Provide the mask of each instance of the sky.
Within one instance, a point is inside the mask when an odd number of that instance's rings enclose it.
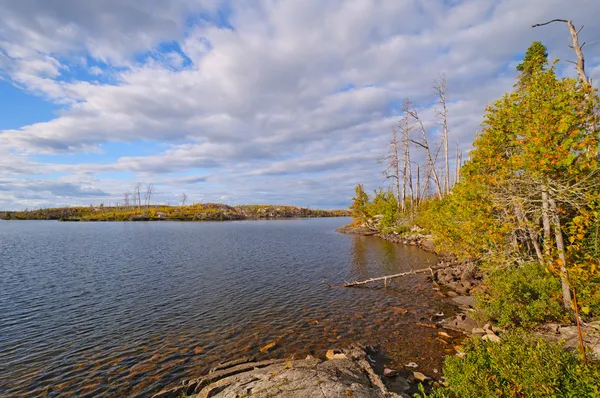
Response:
[[[466,155],[481,125],[486,105],[512,89],[516,76],[515,66],[534,39],[548,46],[550,59],[560,59],[558,74],[575,77],[567,25],[557,23],[533,29],[530,25],[556,18],[572,19],[577,26],[585,25],[580,37],[591,44],[584,48],[587,72],[596,81],[600,81],[600,1],[594,0],[196,0],[17,0],[0,1],[0,210],[14,210],[54,206],[116,204],[138,183],[155,185],[153,202],[176,204],[184,192],[190,202],[253,203],[287,204],[317,208],[346,208],[360,182],[370,191],[388,185],[378,161],[385,153],[392,129],[401,121],[403,100],[411,99],[424,119],[431,143],[440,143],[433,80],[446,76],[451,163],[455,162],[455,143]],[[424,165],[426,159],[415,147],[413,160]]]

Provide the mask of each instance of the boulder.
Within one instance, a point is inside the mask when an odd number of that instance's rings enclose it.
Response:
[[[426,382],[430,380],[430,378],[423,374],[424,373],[414,371],[416,372],[413,372],[413,375],[416,380],[422,383]]]
[[[333,350],[331,349],[326,352],[326,357],[328,360],[341,359],[347,359],[346,355],[340,351],[338,350]]]
[[[490,341],[496,343],[500,343],[501,341],[500,337],[499,337],[493,333],[489,334],[490,333],[483,335],[481,339],[486,341]]]

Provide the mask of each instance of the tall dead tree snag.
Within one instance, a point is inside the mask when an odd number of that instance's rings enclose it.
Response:
[[[404,148],[403,161],[403,182],[405,191],[406,193],[406,186],[408,185],[410,191],[411,203],[411,209],[415,210],[414,209],[414,194],[412,178],[412,169],[410,155],[410,148],[409,144],[410,140],[410,131],[412,130],[412,126],[410,122],[410,116],[408,112],[411,107],[412,103],[408,99],[404,101],[404,113],[402,131]]]
[[[153,184],[148,184],[146,189],[145,196],[145,204],[146,208],[149,208],[151,202],[151,198],[155,191]]]
[[[182,193],[181,198],[181,206],[185,206],[187,199],[187,195],[186,193]]]
[[[387,180],[392,178],[397,197],[398,209],[404,213],[405,207],[405,186],[401,189],[400,181],[399,150],[400,143],[398,139],[398,132],[396,128],[392,128],[392,138],[388,144],[389,152],[387,156],[383,157],[380,161],[386,163],[386,167],[383,173]]]
[[[586,44],[585,42],[580,45],[579,42],[579,34],[583,28],[583,26],[577,30],[571,20],[559,19],[555,19],[541,24],[536,24],[532,26],[533,28],[547,25],[556,22],[564,23],[567,24],[571,37],[573,43],[569,47],[573,49],[576,54],[577,58],[577,62],[567,61],[575,64],[578,75],[580,80],[584,86],[589,87],[591,84],[585,72],[585,61],[583,53],[583,48]]]
[[[429,168],[428,170],[433,178],[435,185],[437,194],[439,198],[442,198],[443,194],[440,181],[435,165],[436,163],[432,155],[430,147],[428,142],[427,135],[424,125],[416,109],[412,108],[413,109],[409,109],[407,113],[414,119],[419,127],[422,137],[421,141],[413,140],[411,138],[410,142],[414,143],[424,149],[426,153]],[[437,159],[437,153],[436,156]]]
[[[436,112],[442,126],[443,140],[442,144],[444,149],[445,159],[444,188],[444,193],[447,194],[450,188],[449,153],[447,111],[446,94],[445,94],[447,82],[445,77],[443,74],[435,83],[434,88],[438,97],[441,109]]]
[[[134,205],[137,205],[138,208],[141,208],[141,183],[137,183],[134,188]]]

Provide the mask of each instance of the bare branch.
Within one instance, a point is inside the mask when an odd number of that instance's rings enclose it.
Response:
[[[550,24],[554,22],[559,22],[568,23],[568,20],[560,19],[555,19],[544,23],[538,24],[536,24],[532,25],[532,28],[543,26]]]

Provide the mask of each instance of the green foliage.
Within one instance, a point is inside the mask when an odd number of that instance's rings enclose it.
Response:
[[[365,222],[368,216],[367,208],[369,204],[369,198],[367,194],[364,190],[363,184],[358,184],[355,188],[355,196],[356,197],[352,198],[352,203],[350,207],[351,214],[354,219],[360,222]]]
[[[569,278],[578,295],[578,300],[581,304],[580,311],[582,315],[590,317],[600,315],[600,197],[588,197],[588,205],[579,212],[570,222],[567,226],[567,239],[569,243],[568,259],[569,269]]]
[[[540,41],[535,41],[527,50],[523,60],[520,64],[518,64],[516,69],[524,75],[530,75],[536,72],[539,72],[544,70],[548,63],[548,57],[547,48]]]
[[[435,390],[432,394],[423,396],[434,398],[449,397],[471,398],[504,397],[600,397],[600,367],[597,362],[586,366],[582,364],[574,353],[565,351],[559,343],[550,343],[540,339],[529,338],[520,334],[504,334],[502,343],[485,342],[475,338],[468,340],[464,346],[465,357],[461,358],[457,356],[447,357],[444,366],[444,374],[448,383],[448,388]]]
[[[369,197],[365,192],[363,186],[359,184],[355,189],[355,196],[352,200],[350,208],[351,213],[356,223],[361,224],[367,222],[377,225],[382,232],[391,232],[399,228],[398,221],[399,215],[398,202],[391,190],[386,190],[378,189],[374,193],[372,202]]]
[[[316,210],[291,206],[261,205],[245,205],[232,207],[224,204],[208,203],[185,206],[170,206],[156,205],[140,208],[133,206],[107,207],[84,207],[52,208],[10,213],[0,214],[0,218],[6,219],[37,220],[91,221],[152,221],[156,220],[205,221],[238,220],[248,219],[306,217],[338,217],[350,215],[347,210]]]
[[[373,200],[369,205],[366,212],[372,217],[379,215],[383,216],[379,223],[380,229],[389,228],[396,226],[398,218],[398,203],[393,193],[389,190],[386,191],[380,190],[375,192],[375,196]]]
[[[485,279],[485,291],[476,296],[477,302],[488,319],[495,321],[502,327],[510,327],[514,326],[529,327],[548,320],[555,320],[563,317],[563,310],[561,304],[561,288],[559,280],[553,275],[545,270],[538,264],[532,263],[520,267],[496,271]]]

